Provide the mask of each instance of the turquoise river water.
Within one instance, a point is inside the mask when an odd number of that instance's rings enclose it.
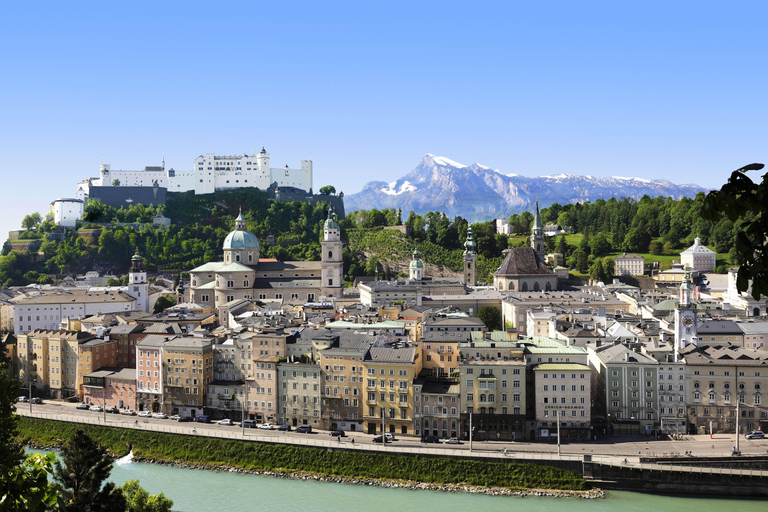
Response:
[[[607,498],[595,500],[568,498],[501,497],[471,494],[422,491],[296,480],[223,472],[196,470],[133,462],[123,458],[114,464],[111,480],[119,484],[137,478],[143,487],[153,494],[162,492],[174,501],[173,510],[188,512],[219,510],[229,512],[275,511],[305,512],[362,510],[366,512],[453,511],[485,511],[548,512],[564,510],[571,512],[652,512],[656,511],[693,512],[768,512],[768,500],[738,500],[709,497],[693,497],[663,496],[626,492],[609,492]],[[43,453],[30,449],[29,453]]]

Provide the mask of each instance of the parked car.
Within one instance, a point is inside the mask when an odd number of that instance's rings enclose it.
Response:
[[[141,417],[151,417],[152,415],[150,411],[146,411],[146,410],[138,413],[138,416]]]
[[[434,436],[424,436],[420,439],[422,443],[439,443],[440,441],[438,437]]]
[[[296,427],[295,432],[298,433],[312,433],[312,429],[311,425],[300,425]]]
[[[462,444],[460,440],[457,438],[455,436],[444,441],[445,444]]]
[[[188,416],[181,416],[175,421],[180,422],[190,422],[194,419]]]
[[[175,421],[179,421],[180,417],[180,415],[176,414],[175,415],[171,415],[168,419]]]
[[[76,409],[83,410],[88,410],[90,409],[90,405],[86,403],[81,403],[76,406]]]
[[[116,406],[110,406],[106,408],[106,412],[109,413],[115,414],[119,414],[120,411],[119,410]]]
[[[25,396],[19,396],[17,401],[20,403],[23,403],[28,401],[28,398]]]
[[[381,435],[374,437],[373,440],[374,443],[384,443],[385,437]],[[388,439],[386,439],[386,443],[392,442]]]
[[[385,433],[384,436],[387,440],[387,442],[392,442],[397,440],[394,434],[389,433]]]
[[[209,416],[205,415],[197,415],[195,418],[196,423],[197,422],[204,423],[209,423]]]
[[[274,428],[274,426],[270,423],[261,423],[263,424],[258,424],[257,427],[258,429],[273,430]]]
[[[346,437],[346,435],[344,431],[340,430],[335,430],[329,433],[331,434],[328,435],[335,437]]]
[[[278,432],[279,431],[291,431],[292,429],[290,425],[288,424],[283,424],[277,427]]]
[[[255,420],[247,419],[245,420],[243,420],[242,425],[243,428],[256,428],[256,425]]]
[[[745,435],[746,439],[761,439],[765,438],[765,434],[763,431],[757,430],[756,431],[752,431],[748,433]]]
[[[222,419],[217,422],[218,425],[227,426],[232,426],[233,424],[232,420],[228,418],[224,418],[226,419]]]
[[[93,405],[88,409],[91,411],[99,412],[103,412],[104,408],[100,405]]]
[[[120,412],[120,414],[125,415],[134,416],[136,415],[136,411],[131,409],[122,409]]]
[[[152,414],[152,417],[158,419],[167,419],[168,417],[168,415],[162,412],[159,412]]]
[[[29,401],[33,404],[42,404],[43,402],[41,398],[37,397],[34,397]]]

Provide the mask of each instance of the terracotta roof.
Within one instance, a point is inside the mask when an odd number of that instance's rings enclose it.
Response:
[[[527,247],[515,248],[510,249],[504,261],[494,275],[554,275],[553,271],[548,267],[544,263],[538,256],[533,248]]]

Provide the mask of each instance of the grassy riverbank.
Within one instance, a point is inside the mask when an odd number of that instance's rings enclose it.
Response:
[[[562,469],[531,464],[461,460],[375,453],[363,451],[348,452],[289,445],[276,445],[254,442],[198,437],[43,420],[23,417],[20,422],[20,432],[26,442],[40,446],[60,446],[79,428],[118,456],[127,454],[131,444],[135,456],[159,462],[197,465],[213,469],[226,467],[252,471],[271,471],[285,473],[307,473],[327,477],[412,481],[434,484],[447,484],[506,488],[513,490],[528,490],[535,489],[581,491],[590,488],[581,476]]]

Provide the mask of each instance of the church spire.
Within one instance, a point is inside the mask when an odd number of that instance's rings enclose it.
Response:
[[[540,218],[539,205],[538,198],[536,198],[535,211],[533,226],[534,231],[535,230],[539,230],[543,231],[543,227]]]
[[[534,219],[530,238],[531,246],[542,261],[544,261],[545,254],[544,233],[540,217],[538,199],[537,197],[536,202]]]

